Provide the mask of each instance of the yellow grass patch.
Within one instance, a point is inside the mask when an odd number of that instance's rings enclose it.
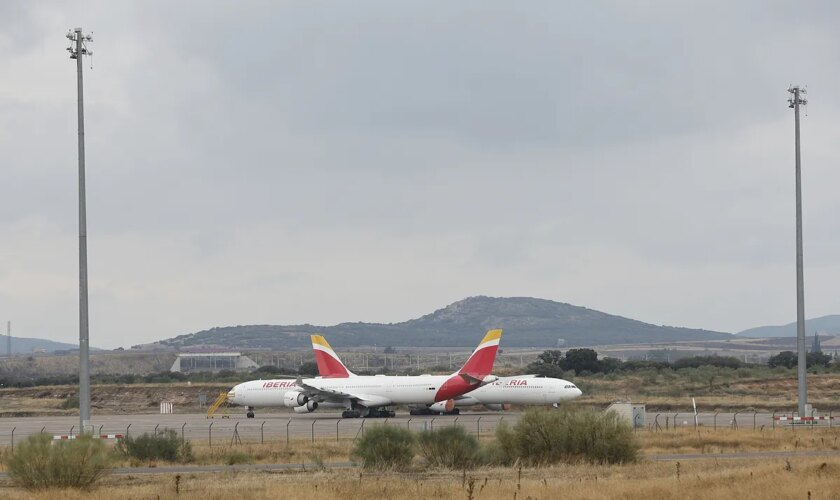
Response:
[[[561,498],[568,499],[661,499],[756,498],[769,499],[806,498],[809,491],[813,498],[838,498],[836,491],[840,485],[840,461],[836,459],[807,459],[790,461],[776,459],[757,461],[694,461],[682,463],[643,463],[627,466],[592,466],[580,465],[522,470],[511,468],[480,469],[467,474],[457,472],[361,474],[356,470],[303,473],[253,473],[185,474],[179,480],[180,496],[175,494],[175,475],[145,476],[110,476],[93,492],[63,490],[29,493],[10,488],[0,489],[0,498],[18,498],[30,500],[67,500],[123,498],[200,498],[206,500],[241,498],[261,499],[286,498],[309,500],[329,498],[415,500],[419,498],[500,500]]]

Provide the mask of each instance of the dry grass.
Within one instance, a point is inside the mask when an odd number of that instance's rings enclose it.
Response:
[[[231,454],[244,453],[251,457],[253,463],[285,463],[346,462],[350,460],[350,453],[353,445],[352,440],[346,439],[338,442],[332,441],[317,441],[313,443],[307,440],[292,441],[289,445],[284,444],[247,444],[219,447],[193,446],[194,464],[215,464],[226,463]]]
[[[840,429],[799,429],[795,431],[788,429],[741,430],[700,428],[696,430],[687,428],[660,432],[639,432],[637,436],[642,446],[643,453],[647,455],[662,454],[697,453],[707,453],[712,454],[757,451],[796,451],[815,450],[819,451],[840,450]]]
[[[825,451],[840,450],[840,428],[830,429],[766,429],[762,431],[747,429],[736,430],[720,427],[716,432],[709,428],[692,429],[681,428],[662,432],[640,431],[635,435],[641,446],[641,453],[648,456],[662,454],[697,453],[715,454],[754,451]],[[319,440],[312,444],[309,439],[293,440],[289,444],[273,442],[264,444],[245,442],[240,445],[215,445],[211,448],[204,442],[192,442],[194,460],[189,463],[199,465],[241,463],[271,464],[275,463],[304,464],[343,462],[351,461],[352,439],[330,440]],[[169,464],[159,461],[145,462],[123,459],[114,465],[120,467],[142,466],[161,467]],[[0,458],[9,454],[9,447],[0,447]],[[486,443],[494,438],[484,437],[481,441]],[[0,460],[0,471],[5,468]]]
[[[788,463],[779,459],[759,461],[695,461],[683,463],[643,463],[626,466],[586,466],[582,465],[522,470],[512,468],[480,469],[466,475],[461,472],[360,474],[356,470],[301,473],[238,473],[185,475],[179,480],[180,495],[175,495],[175,475],[145,476],[113,476],[106,479],[101,487],[94,491],[58,490],[30,493],[10,488],[0,489],[0,498],[18,498],[30,500],[67,500],[127,498],[227,500],[231,498],[270,499],[282,497],[306,500],[329,498],[355,499],[382,498],[397,500],[415,500],[419,498],[500,500],[536,498],[659,500],[678,498],[693,499],[724,498],[805,499],[810,491],[813,499],[840,498],[840,459],[804,459]]]
[[[584,396],[578,400],[579,404],[605,406],[616,400],[630,400],[646,403],[649,409],[681,409],[688,412],[691,407],[691,398],[695,397],[699,411],[732,410],[746,410],[755,409],[760,411],[791,410],[797,406],[796,389],[797,381],[795,372],[775,373],[762,370],[706,370],[716,376],[712,379],[707,379],[669,370],[658,372],[634,372],[611,376],[577,377],[573,379],[584,389]],[[809,402],[822,411],[840,408],[840,375],[834,373],[809,375]]]

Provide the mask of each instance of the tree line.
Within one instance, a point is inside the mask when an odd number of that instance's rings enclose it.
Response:
[[[633,360],[623,361],[616,358],[605,357],[599,359],[597,352],[592,349],[581,348],[568,350],[564,353],[559,350],[547,350],[538,356],[538,361],[528,365],[527,372],[560,379],[566,372],[574,371],[575,375],[583,375],[603,373],[628,372],[651,369],[659,370],[666,369],[676,370],[706,366],[735,369],[754,366],[732,356],[693,356],[681,358],[673,362],[657,360]],[[791,368],[797,366],[797,354],[790,351],[785,351],[769,358],[767,365],[772,368],[780,367]],[[807,353],[807,367],[828,367],[834,360],[833,356],[817,352]]]

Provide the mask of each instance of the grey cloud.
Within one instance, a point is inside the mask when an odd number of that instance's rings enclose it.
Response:
[[[250,2],[252,3],[88,2],[82,20],[64,3],[4,3],[0,13],[15,19],[16,37],[0,38],[0,46],[17,49],[0,80],[0,146],[5,156],[0,182],[14,188],[0,198],[0,229],[12,237],[0,270],[0,315],[6,307],[36,334],[72,339],[75,319],[75,115],[72,65],[63,52],[65,29],[78,24],[96,31],[94,70],[86,72],[91,269],[97,295],[96,325],[126,345],[218,324],[358,320],[400,320],[470,294],[541,295],[663,323],[731,330],[791,319],[782,311],[788,294],[792,223],[791,116],[785,105],[787,83],[809,83],[813,105],[806,123],[806,260],[817,278],[808,293],[814,312],[837,313],[827,281],[838,274],[834,260],[840,241],[836,218],[836,126],[840,105],[837,97],[838,9],[831,1],[797,6],[771,2],[638,3],[384,2]],[[134,324],[151,308],[161,312],[146,326]],[[644,293],[625,291],[639,281],[647,283]],[[54,321],[38,316],[46,306],[55,312]],[[237,300],[226,303],[225,289],[237,290]],[[729,306],[734,296],[745,306],[737,311]]]

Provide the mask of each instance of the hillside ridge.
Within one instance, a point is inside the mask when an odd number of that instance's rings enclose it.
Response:
[[[530,297],[498,297],[474,296],[455,302],[433,312],[404,322],[387,324],[378,323],[348,322],[332,326],[302,325],[248,325],[217,327],[160,341],[155,344],[181,349],[208,347],[224,347],[240,349],[275,349],[304,348],[310,345],[309,335],[322,332],[335,347],[381,346],[406,347],[465,347],[475,345],[487,329],[504,328],[503,345],[511,347],[556,347],[560,338],[564,340],[563,346],[572,346],[729,339],[732,334],[707,330],[655,325],[566,303]]]
[[[739,332],[736,335],[744,337],[796,337],[796,321],[785,325],[778,325],[764,326],[752,328]],[[828,315],[809,319],[805,321],[806,336],[812,336],[817,332],[821,334],[840,334],[840,315]]]

